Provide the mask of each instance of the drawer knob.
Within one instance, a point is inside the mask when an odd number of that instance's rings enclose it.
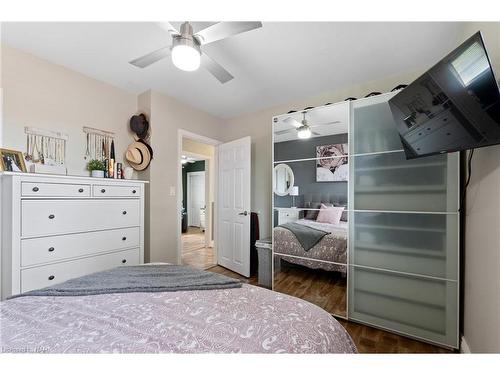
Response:
[[[48,250],[49,252],[53,252],[55,250],[54,247],[50,247]]]
[[[54,219],[55,217],[55,215],[53,214],[51,214],[47,217],[50,219]]]
[[[105,189],[101,189],[101,193],[105,193],[106,190]]]
[[[56,277],[54,275],[50,275],[48,278],[48,280],[52,280]]]
[[[127,211],[123,211],[122,214],[125,215],[127,214]]]
[[[135,194],[136,194],[136,190],[132,190],[132,193]]]
[[[126,263],[126,259],[123,259],[122,262],[124,265]]]
[[[35,192],[38,192],[39,190],[39,188],[35,186],[36,187],[34,187],[31,189]]]
[[[126,241],[127,238],[126,237],[122,237],[122,241]]]
[[[78,191],[79,193],[83,193],[84,191],[84,189],[83,188],[79,188]]]

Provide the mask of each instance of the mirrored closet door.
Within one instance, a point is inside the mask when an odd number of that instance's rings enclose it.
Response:
[[[348,144],[349,140],[348,133],[349,102],[344,102],[278,116],[273,119],[273,224],[274,290],[304,299],[339,317],[347,317],[347,296],[348,216],[347,212],[348,200],[348,175],[349,167]]]

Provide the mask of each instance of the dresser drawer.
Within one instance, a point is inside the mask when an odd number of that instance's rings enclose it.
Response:
[[[21,182],[21,193],[23,197],[90,197],[90,185],[86,184],[76,184],[54,183],[43,183],[25,182]]]
[[[28,239],[21,240],[21,266],[25,267],[43,263],[48,263],[66,259],[91,255],[102,252],[113,251],[128,248],[138,247],[140,243],[140,227],[134,227],[132,228],[127,228],[76,234],[54,236]]]
[[[93,196],[96,197],[141,197],[141,190],[140,186],[125,186],[119,185],[121,186],[111,185],[93,185]]]
[[[31,290],[43,288],[52,285],[60,283],[69,279],[79,277],[88,274],[101,271],[122,265],[138,265],[140,262],[139,249],[132,249],[109,254],[100,255],[71,261],[22,270],[21,273],[21,292],[23,293]]]
[[[299,211],[285,210],[280,210],[278,214],[278,223],[280,224],[284,224],[290,222],[297,221],[299,218]]]
[[[87,200],[23,200],[21,206],[21,232],[24,237],[46,236],[59,234],[121,228],[141,225],[140,214],[140,201],[135,199],[121,199],[99,200],[89,199]]]

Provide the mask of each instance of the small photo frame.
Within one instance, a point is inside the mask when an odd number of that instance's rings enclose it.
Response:
[[[25,165],[23,153],[20,151],[13,150],[0,148],[0,171],[24,172],[27,172],[26,165]]]

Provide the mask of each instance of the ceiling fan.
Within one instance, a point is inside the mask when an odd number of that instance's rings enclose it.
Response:
[[[219,22],[193,34],[193,26],[188,22],[184,22],[180,28],[180,32],[175,29],[169,22],[164,22],[159,25],[172,35],[172,42],[171,46],[166,46],[131,61],[129,63],[137,67],[144,68],[166,57],[170,54],[174,65],[178,68],[185,71],[193,71],[198,69],[200,65],[206,69],[223,84],[234,78],[228,71],[201,50],[201,46],[245,32],[262,27],[262,22]]]
[[[287,124],[295,127],[295,129],[288,129],[275,132],[275,135],[282,135],[290,132],[297,131],[298,138],[305,139],[309,138],[313,135],[322,135],[318,133],[311,130],[312,128],[320,126],[329,125],[340,123],[340,121],[335,121],[310,125],[308,123],[306,119],[306,115],[307,111],[303,111],[303,120],[300,122],[291,117],[284,119],[283,122]]]

